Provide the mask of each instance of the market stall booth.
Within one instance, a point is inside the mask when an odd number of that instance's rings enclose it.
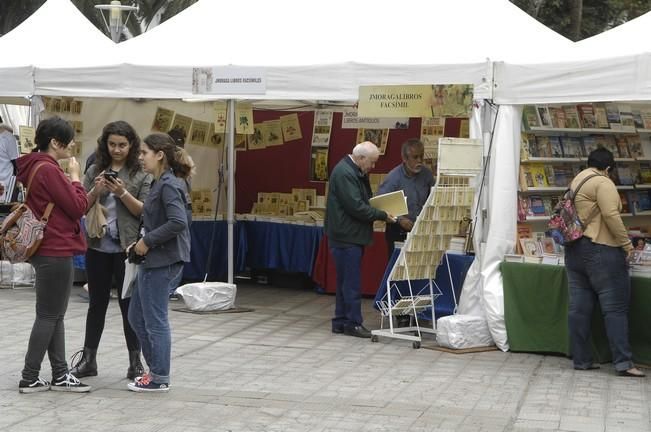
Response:
[[[565,332],[551,332],[550,337],[539,339],[534,328],[551,324],[539,314],[530,315],[530,325],[521,326],[517,317],[533,306],[521,303],[523,292],[536,285],[535,277],[545,278],[547,295],[531,297],[531,302],[537,302],[538,308],[553,308],[554,328],[567,327],[566,311],[554,302],[560,298],[568,298],[563,268],[540,269],[533,271],[525,266],[548,266],[536,263],[542,259],[553,264],[559,264],[559,259],[553,257],[559,250],[544,234],[551,207],[578,170],[585,166],[587,154],[596,147],[605,147],[612,151],[616,159],[615,180],[623,205],[622,218],[631,236],[644,238],[648,232],[649,220],[648,190],[651,182],[647,163],[651,153],[649,137],[650,123],[642,118],[649,112],[651,97],[650,58],[645,45],[651,15],[647,14],[615,29],[578,43],[570,55],[559,55],[557,61],[536,64],[501,62],[494,63],[495,83],[494,101],[503,109],[507,108],[514,113],[507,128],[497,132],[496,139],[514,143],[510,158],[515,162],[510,168],[508,189],[522,224],[514,217],[503,223],[499,241],[509,245],[509,254],[521,249],[528,264],[500,263],[504,256],[494,262],[495,267],[502,265],[502,274],[496,277],[495,284],[504,288],[508,341],[500,348],[567,353]],[[634,276],[632,293],[631,330],[636,360],[648,363],[648,345],[640,335],[644,333],[637,315],[639,301],[647,305],[643,292],[644,280]],[[531,339],[544,342],[531,344],[522,343],[524,334],[529,330]],[[529,285],[524,287],[524,281],[530,277]],[[517,262],[518,257],[507,257]]]
[[[214,114],[210,105],[200,101],[233,100],[253,102],[253,120],[295,112],[309,126],[300,128],[306,138],[313,132],[308,122],[312,111],[326,108],[338,113],[355,104],[360,85],[469,84],[473,86],[475,103],[468,124],[469,136],[483,140],[492,175],[484,175],[486,186],[479,209],[510,208],[510,199],[501,199],[510,169],[502,169],[505,162],[516,164],[517,155],[513,148],[491,138],[493,131],[513,127],[506,119],[517,115],[517,110],[497,109],[484,101],[492,98],[492,64],[488,59],[505,59],[513,61],[547,58],[567,49],[571,43],[536,21],[506,0],[437,2],[424,4],[412,0],[396,9],[394,2],[385,0],[368,7],[363,4],[338,0],[317,11],[300,1],[229,3],[202,0],[146,34],[119,45],[116,58],[109,59],[98,50],[98,64],[36,66],[34,74],[34,94],[53,97],[74,97],[125,98],[125,104],[148,104],[147,119],[138,126],[142,134],[151,130],[152,118],[161,107],[207,123]],[[462,304],[463,313],[483,315],[488,304],[488,317],[501,308],[501,297],[487,288],[498,272],[493,259],[484,259],[485,254],[496,256],[504,253],[504,246],[491,246],[489,233],[496,233],[511,223],[489,218],[495,226],[488,227],[480,216],[475,225],[475,250],[481,254],[466,279]],[[265,90],[257,93],[241,92],[197,91],[201,80],[196,70],[201,68],[262,72]],[[230,208],[226,217],[230,231],[234,232],[235,190],[242,183],[248,157],[255,177],[261,173],[269,156],[275,149],[237,152],[237,169],[229,171]],[[205,156],[218,151],[207,147],[195,156],[207,185],[216,186],[218,156]],[[355,141],[354,133],[348,132],[333,142],[326,166],[330,169]],[[299,141],[277,149],[290,155],[282,160],[296,161],[298,175],[304,176],[309,168]],[[380,31],[377,23],[386,22],[386,16],[392,16],[394,22],[408,23],[408,31]],[[235,136],[231,133],[223,138],[229,145],[229,166],[235,166]],[[143,98],[182,101],[193,108],[166,107],[167,102],[145,102]],[[89,143],[99,130],[84,126],[85,141]],[[446,41],[424,51],[419,41]],[[277,181],[288,175],[285,168],[268,181]],[[488,22],[509,23],[484,30]],[[328,31],[315,31],[315,22],[320,23]],[[297,183],[314,184],[311,179],[303,177]],[[313,187],[319,191],[326,187],[317,182]],[[253,192],[242,191],[242,196],[252,198]],[[398,161],[387,159],[385,169]],[[411,127],[416,127],[420,119],[410,120]],[[276,190],[288,187],[283,179]],[[391,138],[387,146],[397,148]],[[237,207],[247,202],[238,198]],[[84,102],[84,111],[93,104]],[[231,234],[230,254],[234,250]],[[543,47],[532,51],[529,46]],[[303,109],[287,110],[299,106]]]

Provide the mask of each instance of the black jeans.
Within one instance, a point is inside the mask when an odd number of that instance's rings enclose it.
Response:
[[[110,298],[110,293],[114,280],[117,285],[119,301],[118,301],[121,312],[123,329],[128,350],[133,351],[139,350],[140,346],[136,335],[128,322],[128,314],[130,298],[121,299],[121,295],[125,269],[124,261],[126,257],[126,253],[106,253],[88,248],[86,255],[86,268],[88,281],[89,305],[86,321],[86,329],[84,346],[93,349],[98,348],[105,324],[105,320]]]
[[[23,379],[32,381],[38,378],[42,362],[47,351],[52,370],[52,377],[56,379],[68,372],[65,351],[65,339],[64,318],[67,308],[73,280],[73,262],[72,257],[56,257],[34,256],[29,260],[35,269],[36,317],[32,329],[25,358],[25,364],[22,374]]]

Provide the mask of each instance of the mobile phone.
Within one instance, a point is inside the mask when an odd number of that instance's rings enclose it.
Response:
[[[104,172],[104,178],[109,181],[113,181],[118,178],[118,173],[114,171],[110,170],[108,170]]]

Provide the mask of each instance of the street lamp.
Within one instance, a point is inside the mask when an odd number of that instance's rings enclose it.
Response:
[[[109,4],[95,5],[95,8],[99,10],[106,26],[110,30],[111,39],[116,43],[120,42],[120,37],[128,20],[132,12],[138,10],[138,7],[132,6],[123,6],[119,0],[113,0]],[[122,17],[122,12],[129,12],[123,23]],[[108,11],[107,14],[109,17],[108,23],[105,17],[103,11]]]

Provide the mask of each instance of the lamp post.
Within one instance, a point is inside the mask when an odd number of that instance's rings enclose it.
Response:
[[[118,43],[121,35],[127,22],[133,11],[137,11],[139,7],[131,6],[123,6],[119,0],[113,0],[109,4],[95,5],[95,8],[99,10],[106,26],[109,30],[113,42]],[[122,20],[122,12],[128,12],[126,19]],[[107,14],[109,18],[108,23],[103,11],[108,11]]]

